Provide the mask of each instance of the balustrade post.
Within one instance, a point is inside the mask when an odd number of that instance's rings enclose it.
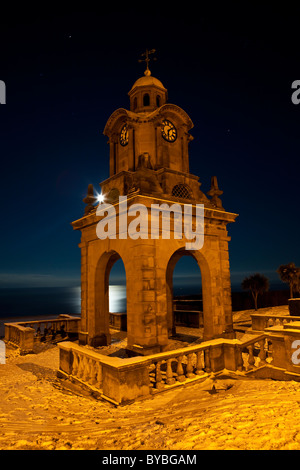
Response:
[[[90,361],[90,370],[89,383],[90,385],[94,385],[96,384],[96,380],[97,368],[96,370],[97,361],[91,358]]]
[[[180,382],[183,382],[185,379],[185,377],[182,365],[183,355],[182,353],[177,359],[177,369],[176,371],[177,375],[176,380]]]
[[[247,347],[249,355],[248,358],[248,362],[249,368],[253,368],[255,364],[255,360],[253,352],[254,346],[255,345],[251,344]]]
[[[156,363],[155,372],[155,387],[156,389],[160,389],[163,388],[162,378],[161,367],[162,361],[160,361]]]
[[[204,364],[203,361],[203,351],[201,350],[199,351],[198,351],[196,355],[197,355],[196,369],[195,373],[198,375],[202,375],[203,373]]]
[[[265,339],[263,339],[259,341],[260,350],[259,355],[261,365],[266,363],[266,358],[265,343]]]
[[[205,349],[204,354],[205,367],[205,371],[209,373],[210,371],[211,373],[211,369],[210,354],[210,349]]]
[[[192,363],[193,353],[191,353],[187,355],[187,366],[186,370],[187,374],[185,375],[189,378],[191,378],[195,377],[194,370]]]
[[[84,356],[83,365],[83,372],[82,377],[83,381],[88,382],[90,375],[90,358]]]
[[[78,362],[77,377],[81,379],[82,378],[83,370],[83,355],[82,357],[79,353],[78,356]]]
[[[36,331],[36,333],[35,337],[37,342],[41,342],[41,337],[42,337],[41,333],[41,329],[39,324]]]
[[[173,378],[172,363],[172,359],[168,359],[167,361],[167,365],[166,378],[167,376],[166,383],[169,385],[171,385],[175,383],[176,381],[174,377]]]
[[[242,350],[239,346],[237,349],[237,370],[242,372],[244,367],[243,365],[243,361]]]

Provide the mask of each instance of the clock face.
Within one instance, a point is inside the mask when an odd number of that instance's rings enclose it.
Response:
[[[120,134],[120,143],[122,146],[126,146],[128,143],[129,138],[128,131],[128,127],[126,123],[122,128]]]
[[[161,128],[163,138],[169,142],[174,142],[177,138],[177,132],[176,128],[172,122],[168,120],[164,120],[162,123]]]

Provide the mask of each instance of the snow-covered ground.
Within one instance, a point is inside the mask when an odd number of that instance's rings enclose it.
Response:
[[[210,378],[204,382],[159,394],[152,398],[126,406],[116,408],[108,403],[93,398],[76,386],[61,381],[55,376],[59,360],[57,346],[50,346],[41,353],[21,356],[13,348],[7,348],[6,364],[0,364],[0,449],[66,449],[153,450],[243,449],[300,449],[300,382],[281,382],[272,380],[238,379],[228,376],[221,377],[214,381]],[[211,393],[213,383],[217,393]]]

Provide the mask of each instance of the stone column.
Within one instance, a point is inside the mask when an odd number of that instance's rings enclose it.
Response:
[[[128,349],[135,352],[143,355],[161,352],[166,346],[168,342],[168,336],[166,314],[166,295],[163,286],[162,278],[163,274],[156,265],[155,240],[148,240],[134,246],[132,264],[127,273],[127,329]]]
[[[131,171],[135,171],[136,167],[135,158],[135,130],[133,126],[128,126],[129,135],[128,150],[128,170]]]
[[[221,276],[222,280],[223,307],[224,309],[224,332],[223,337],[234,338],[235,335],[233,330],[232,309],[231,288],[230,269],[229,258],[228,245],[229,237],[220,239],[219,243],[220,251]]]
[[[88,327],[87,308],[87,289],[88,279],[87,275],[88,269],[88,244],[83,242],[78,245],[81,249],[81,314],[80,329],[78,335],[80,345],[81,344],[86,344],[87,342]]]
[[[113,141],[111,141],[109,142],[110,152],[110,157],[109,164],[110,176],[113,176],[115,173],[115,145]]]

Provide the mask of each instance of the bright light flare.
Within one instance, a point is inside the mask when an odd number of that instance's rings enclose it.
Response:
[[[104,196],[101,192],[100,195],[98,192],[96,196],[97,199],[96,199],[99,204],[100,202],[100,204],[104,202]]]

